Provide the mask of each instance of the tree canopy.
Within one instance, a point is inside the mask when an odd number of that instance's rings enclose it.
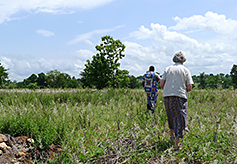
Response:
[[[105,36],[101,38],[102,41],[103,42],[95,47],[98,52],[97,54],[92,57],[92,61],[88,60],[87,59],[87,64],[85,64],[85,69],[79,74],[83,77],[80,79],[84,82],[84,86],[91,87],[93,86],[97,88],[97,89],[101,89],[107,87],[120,87],[127,86],[129,85],[128,76],[128,71],[126,70],[119,70],[120,64],[119,60],[126,56],[122,53],[125,51],[125,45],[119,40],[114,40],[113,37],[109,36]]]
[[[233,86],[236,90],[237,86],[237,65],[234,64],[231,70],[230,75],[232,79]]]
[[[5,83],[8,78],[9,75],[7,71],[9,70],[3,67],[5,66],[2,66],[0,62],[0,87],[1,86]]]

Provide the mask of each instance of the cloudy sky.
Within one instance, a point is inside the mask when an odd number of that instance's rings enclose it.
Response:
[[[172,59],[173,55],[176,51],[181,50],[185,52],[187,57],[186,67],[188,67],[193,75],[198,75],[203,72],[217,74],[222,73],[229,74],[233,64],[237,64],[237,0],[124,0],[12,0],[0,0],[0,57],[1,63],[5,68],[9,69],[10,80],[14,80],[21,81],[33,74],[45,73],[52,70],[57,70],[79,78],[79,72],[84,69],[84,64],[96,53],[95,46],[101,42],[101,37],[107,35],[111,36],[115,39],[119,39],[126,47],[125,56],[121,61],[121,69],[127,69],[131,75],[138,76],[144,74],[150,65],[154,65],[157,72],[163,73],[165,67],[173,64]]]

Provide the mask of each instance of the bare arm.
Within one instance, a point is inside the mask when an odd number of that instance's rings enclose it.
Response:
[[[187,89],[186,87],[187,92],[188,92],[192,90],[192,84],[187,85]]]
[[[165,80],[161,79],[160,83],[160,87],[163,89],[165,84]]]

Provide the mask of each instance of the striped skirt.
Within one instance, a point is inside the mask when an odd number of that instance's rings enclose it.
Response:
[[[183,132],[185,128],[186,124],[187,109],[187,99],[178,97],[176,96],[166,96],[168,97],[164,97],[164,103],[166,111],[166,112],[168,119],[168,124],[170,129],[174,129],[176,139],[177,138],[183,138]]]
[[[158,96],[158,92],[146,92],[147,96],[147,105],[150,106],[150,109],[148,109],[152,111],[152,114],[154,114],[154,111],[156,107],[157,98]]]

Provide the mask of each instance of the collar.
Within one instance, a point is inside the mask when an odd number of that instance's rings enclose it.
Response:
[[[178,62],[173,65],[182,65],[182,64]]]

